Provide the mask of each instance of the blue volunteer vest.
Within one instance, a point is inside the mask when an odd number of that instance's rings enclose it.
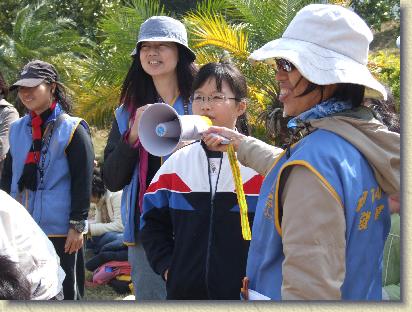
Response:
[[[269,297],[273,300],[281,300],[282,270],[282,263],[284,259],[282,240],[282,231],[279,219],[279,178],[286,167],[296,165],[303,165],[319,177],[341,205],[345,212],[346,222],[346,273],[341,290],[342,300],[381,300],[382,288],[381,278],[382,274],[382,261],[384,244],[390,228],[390,217],[387,202],[387,196],[378,185],[371,167],[365,157],[351,144],[340,136],[325,130],[317,130],[301,140],[291,148],[291,154],[288,160],[285,153],[277,159],[272,169],[266,177],[263,183],[256,210],[247,264],[247,275],[250,279],[249,288]]]
[[[85,123],[82,119],[65,114],[53,130],[48,149],[46,154],[43,153],[45,149],[43,144],[42,149],[40,164],[44,163],[44,171],[43,184],[40,180],[39,174],[37,174],[37,190],[33,191],[25,189],[20,193],[18,189],[18,182],[22,174],[26,158],[32,143],[32,138],[30,122],[30,116],[27,115],[19,119],[12,124],[9,132],[10,138],[10,150],[12,157],[12,171],[11,196],[20,202],[25,207],[45,233],[49,236],[66,236],[69,229],[69,217],[71,209],[71,182],[68,162],[65,151],[79,123]]]
[[[124,243],[127,245],[134,245],[136,241],[135,233],[138,229],[136,219],[137,200],[139,181],[138,163],[136,163],[130,183],[124,187],[121,200],[121,215],[124,228]],[[115,111],[115,116],[121,136],[125,134],[129,127],[130,114],[122,103]],[[183,97],[179,96],[173,105],[173,107],[179,115],[184,115]],[[189,102],[189,114],[192,114],[191,106]]]

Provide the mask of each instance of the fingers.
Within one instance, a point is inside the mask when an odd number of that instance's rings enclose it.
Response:
[[[236,152],[241,142],[246,136],[234,130],[229,129],[224,127],[219,127],[213,126],[203,133],[203,140],[210,150],[220,151],[227,152],[227,146],[223,145],[225,139],[229,139],[231,144],[232,144]]]
[[[64,248],[64,252],[67,253],[68,253],[71,247],[72,242],[71,241],[69,238],[69,235],[66,239],[66,240]]]
[[[226,144],[222,144],[223,141],[227,140],[226,138],[222,136],[217,136],[213,134],[215,133],[210,133],[206,134],[206,132],[202,137],[202,139],[210,150],[217,151],[226,152],[227,150],[228,145]]]
[[[65,253],[67,253],[71,254],[78,251],[83,245],[83,234],[70,229],[67,237],[66,240],[64,248]]]

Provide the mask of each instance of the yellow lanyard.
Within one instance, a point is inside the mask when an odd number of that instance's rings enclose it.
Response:
[[[231,169],[234,180],[237,197],[240,210],[240,219],[241,223],[242,235],[244,240],[251,240],[251,232],[248,217],[248,209],[243,188],[242,177],[241,179],[240,169],[236,157],[233,145],[231,142],[228,147],[228,156]]]

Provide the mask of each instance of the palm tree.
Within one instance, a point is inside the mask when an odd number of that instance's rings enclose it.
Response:
[[[309,0],[203,0],[198,3],[196,9],[185,14],[182,19],[188,30],[190,45],[194,50],[197,56],[196,62],[199,66],[212,61],[218,61],[225,54],[240,68],[247,78],[250,98],[249,113],[254,135],[267,140],[271,139],[259,121],[266,118],[275,108],[280,106],[276,98],[277,92],[277,87],[274,81],[274,69],[264,64],[250,64],[247,58],[253,50],[261,46],[268,41],[280,37],[287,25],[301,7],[309,3],[318,2]],[[96,126],[103,127],[108,126],[113,117],[113,111],[118,105],[118,98],[123,80],[131,62],[129,54],[135,44],[139,26],[144,20],[153,15],[165,15],[164,9],[157,0],[133,0],[125,6],[121,6],[111,13],[105,15],[98,25],[99,31],[102,35],[102,43],[82,64],[84,75],[79,75],[76,92],[79,96],[79,104],[77,113]]]
[[[132,0],[124,6],[120,6],[114,10],[106,14],[98,24],[99,32],[101,35],[101,44],[89,54],[88,58],[77,63],[79,73],[77,78],[72,82],[71,87],[75,92],[78,104],[76,113],[98,128],[103,128],[108,126],[113,118],[113,111],[119,104],[119,96],[123,80],[131,64],[131,59],[130,54],[135,46],[140,24],[148,18],[154,15],[165,15],[164,9],[157,0]]]
[[[5,76],[10,80],[14,80],[22,66],[29,61],[35,59],[40,59],[54,63],[62,64],[62,59],[70,59],[77,58],[83,54],[93,44],[88,39],[80,36],[77,31],[75,23],[71,20],[67,18],[63,18],[49,19],[49,4],[46,2],[40,2],[39,4],[26,6],[18,12],[14,22],[12,32],[8,34],[0,31],[0,65]],[[69,74],[63,70],[63,77],[68,78]]]
[[[184,15],[184,21],[189,30],[191,44],[197,55],[198,63],[202,64],[219,60],[221,54],[229,54],[230,60],[239,67],[247,78],[249,95],[251,102],[249,106],[249,118],[252,125],[253,135],[268,141],[271,138],[262,127],[261,120],[267,121],[273,116],[272,111],[280,106],[277,97],[278,90],[274,80],[275,73],[272,67],[262,64],[251,64],[247,59],[251,52],[269,41],[280,37],[287,26],[298,10],[309,3],[317,1],[298,0],[205,0],[198,4],[197,9]],[[273,137],[278,145],[280,142],[280,137],[276,135]]]

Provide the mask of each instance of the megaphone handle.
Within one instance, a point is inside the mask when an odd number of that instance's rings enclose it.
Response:
[[[222,136],[215,133],[211,133],[210,135],[212,135],[214,137],[223,139],[223,141],[219,144],[226,145],[230,143],[230,140]]]

